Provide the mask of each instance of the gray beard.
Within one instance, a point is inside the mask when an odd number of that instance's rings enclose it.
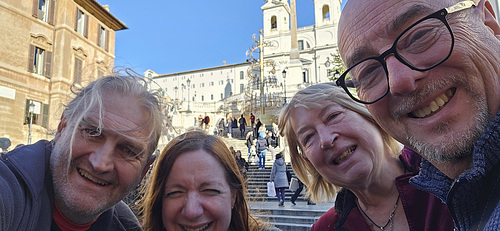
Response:
[[[490,120],[490,116],[487,107],[483,106],[478,108],[478,112],[477,116],[473,121],[471,125],[464,134],[446,134],[449,141],[447,144],[429,144],[423,143],[415,137],[408,134],[406,138],[413,150],[422,155],[428,160],[435,163],[456,163],[472,155],[475,144],[482,134]],[[444,130],[450,130],[449,126],[446,124],[437,129]],[[487,105],[485,103],[480,105]]]

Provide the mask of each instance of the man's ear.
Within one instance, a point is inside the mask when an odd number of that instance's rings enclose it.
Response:
[[[496,36],[500,41],[500,27],[496,19],[496,16],[491,3],[487,0],[484,3],[483,7],[482,5],[483,11],[483,16],[484,24],[491,30],[495,37]]]
[[[148,172],[150,169],[150,167],[154,162],[156,158],[156,155],[151,155],[148,159],[144,168],[143,169],[141,177],[141,181]]]

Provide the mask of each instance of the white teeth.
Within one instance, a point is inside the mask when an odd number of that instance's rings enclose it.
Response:
[[[189,231],[201,231],[207,228],[208,228],[208,224],[205,225],[199,228],[192,229],[188,228],[184,228],[184,230]]]
[[[96,178],[92,176],[86,172],[80,169],[79,172],[81,176],[86,178],[91,181],[102,186],[108,185],[107,184],[107,183]]]
[[[353,146],[354,147],[352,147],[348,149],[337,158],[334,160],[334,164],[339,164],[349,156],[349,155],[357,148]]]
[[[446,92],[439,96],[427,106],[421,109],[412,112],[413,117],[421,118],[425,117],[438,110],[447,103],[452,96],[453,96],[453,92],[451,90],[447,90]]]

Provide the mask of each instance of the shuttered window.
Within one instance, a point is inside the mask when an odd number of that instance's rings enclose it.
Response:
[[[74,83],[77,84],[81,84],[82,78],[82,70],[83,64],[82,66],[83,61],[75,57],[74,72]]]
[[[87,38],[88,38],[88,15],[86,14],[77,7],[76,6],[75,15],[75,31]]]
[[[100,25],[98,26],[97,37],[97,45],[102,48],[108,51],[109,41],[109,31],[104,28],[104,27]]]
[[[29,52],[28,68],[28,72],[30,72],[45,76],[49,78],[51,77],[52,73],[52,52],[44,50],[44,49],[37,47],[33,45],[30,45]]]
[[[55,7],[55,1],[53,0],[33,0],[32,16],[50,24],[50,25],[54,25]]]
[[[35,125],[40,125],[46,128],[48,128],[49,111],[49,106],[50,105],[28,99],[26,99],[25,110],[24,123],[25,125],[30,123],[30,119],[32,119],[32,124]],[[34,107],[32,112],[30,112],[30,103],[33,103]]]

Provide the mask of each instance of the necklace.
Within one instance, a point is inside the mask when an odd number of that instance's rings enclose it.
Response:
[[[390,223],[392,228],[392,220],[400,198],[398,194],[398,197],[393,209],[390,215],[386,224],[382,226],[377,225],[365,212],[361,207],[359,204],[358,200],[356,200],[356,203],[358,208],[367,219],[374,225],[378,228],[383,231]]]

